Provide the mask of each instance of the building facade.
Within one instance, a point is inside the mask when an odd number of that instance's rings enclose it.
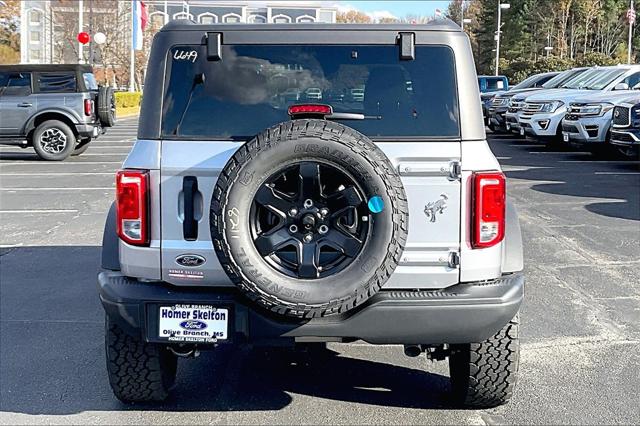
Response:
[[[91,32],[104,31],[111,44],[114,38],[125,52],[131,47],[131,1],[97,0],[24,0],[21,4],[21,63],[70,63],[87,61],[90,48],[93,56],[94,46],[82,46],[74,39],[78,32],[83,31]],[[256,24],[277,23],[310,23],[314,22],[335,23],[337,11],[336,7],[328,7],[310,2],[300,6],[285,2],[219,1],[193,0],[150,0],[144,2],[148,8],[151,31],[155,31],[171,20],[186,19],[205,24],[220,23],[252,23]],[[95,49],[100,54],[100,48]]]

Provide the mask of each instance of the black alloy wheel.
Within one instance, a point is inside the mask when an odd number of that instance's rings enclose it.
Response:
[[[250,214],[250,227],[255,247],[269,265],[280,272],[294,278],[315,279],[335,274],[349,265],[359,254],[369,233],[370,214],[364,192],[349,173],[338,166],[317,161],[305,161],[290,164],[271,176],[260,186],[255,195]]]
[[[298,119],[271,126],[240,147],[228,161],[219,176],[211,199],[210,218],[212,242],[221,266],[240,291],[259,306],[277,314],[300,318],[312,318],[341,314],[357,307],[376,294],[392,274],[400,259],[408,233],[408,209],[405,192],[396,168],[378,147],[364,135],[339,123],[315,119]]]

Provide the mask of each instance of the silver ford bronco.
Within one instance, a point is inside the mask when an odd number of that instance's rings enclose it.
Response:
[[[519,357],[518,314],[524,291],[521,233],[515,209],[506,198],[505,178],[486,141],[476,74],[468,37],[453,23],[438,20],[426,25],[200,25],[184,21],[169,22],[155,37],[151,51],[136,143],[117,175],[116,199],[105,225],[99,292],[106,315],[106,351],[109,379],[116,397],[126,402],[166,399],[175,381],[177,360],[227,344],[296,346],[362,340],[372,344],[402,344],[406,355],[449,361],[453,399],[462,406],[485,407],[506,403],[514,390]]]

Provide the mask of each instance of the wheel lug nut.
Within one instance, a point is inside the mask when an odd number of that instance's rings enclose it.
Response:
[[[305,235],[303,239],[304,241],[304,242],[308,243],[312,241],[313,237],[314,236],[310,233],[309,233]]]
[[[313,201],[310,199],[306,199],[304,202],[304,206],[305,208],[309,208],[313,206]]]
[[[294,217],[298,214],[298,210],[295,208],[291,208],[288,213],[290,215],[288,216]]]
[[[290,234],[291,233],[296,233],[298,230],[297,226],[294,224],[289,227]]]
[[[320,226],[318,230],[320,234],[326,234],[328,231],[329,230],[327,226],[323,224],[323,225]]]
[[[321,215],[324,216],[328,215],[329,214],[329,210],[326,208],[322,208],[320,211]]]

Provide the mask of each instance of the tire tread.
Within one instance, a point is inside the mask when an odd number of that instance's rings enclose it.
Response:
[[[212,196],[211,223],[211,230],[215,248],[220,262],[230,278],[252,301],[269,310],[284,315],[305,318],[309,318],[341,314],[361,304],[380,290],[398,264],[406,242],[408,231],[408,206],[406,194],[399,176],[384,153],[359,132],[334,122],[323,120],[306,119],[281,123],[264,131],[238,149],[229,161],[220,175]],[[332,141],[344,145],[375,168],[386,184],[386,191],[393,204],[394,235],[388,244],[384,259],[371,279],[347,297],[331,300],[321,304],[292,303],[265,292],[245,277],[231,255],[224,231],[224,221],[220,219],[227,197],[227,191],[240,177],[242,166],[261,151],[292,140],[309,137]]]
[[[144,342],[138,337],[131,336],[115,324],[111,324],[107,317],[106,326],[106,348],[107,368],[111,387],[116,397],[123,402],[162,401],[166,399],[175,379],[177,362],[176,357],[158,345]]]
[[[493,407],[504,404],[509,401],[512,396],[517,380],[517,373],[519,361],[519,340],[518,336],[519,320],[517,315],[493,336],[484,342],[453,346],[450,358],[450,373],[454,398],[464,406],[476,408],[484,408]]]

